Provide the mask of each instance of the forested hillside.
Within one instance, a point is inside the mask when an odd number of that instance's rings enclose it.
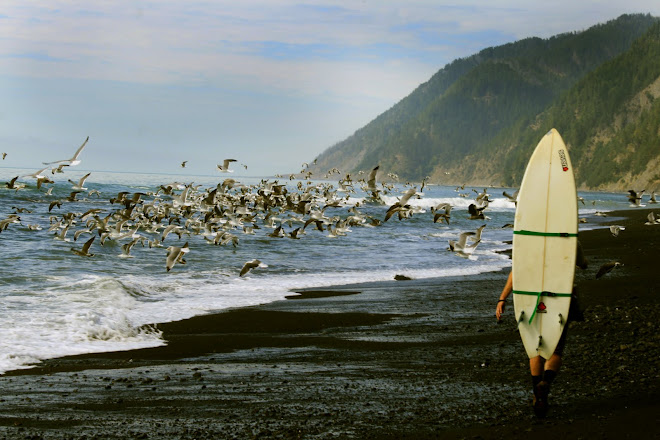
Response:
[[[518,185],[531,151],[546,131],[555,126],[568,144],[580,187],[614,189],[634,184],[644,186],[659,178],[660,142],[660,99],[660,36],[660,22],[654,17],[639,14],[624,16],[581,32],[562,34],[548,39],[530,38],[502,46],[485,49],[473,56],[450,63],[401,101],[350,137],[327,150],[318,157],[314,171],[322,173],[334,167],[344,172],[368,170],[379,164],[384,173],[396,173],[402,179],[419,181],[430,175],[430,182],[451,184],[462,183],[504,185]]]

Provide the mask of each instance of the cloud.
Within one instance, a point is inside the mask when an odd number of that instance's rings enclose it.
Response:
[[[436,0],[292,1],[288,0],[206,1],[201,0],[103,1],[57,0],[41,1],[5,0],[0,7],[0,86],[4,98],[0,112],[11,120],[9,136],[19,137],[37,127],[48,143],[75,144],[84,133],[70,132],[93,127],[98,143],[104,137],[107,149],[119,144],[129,152],[150,143],[176,150],[192,136],[191,149],[199,149],[200,158],[221,138],[235,146],[269,155],[271,162],[285,163],[287,155],[310,157],[356,130],[414,90],[447,63],[489,47],[532,36],[548,37],[559,33],[583,29],[625,13],[644,12],[660,15],[658,0],[530,2],[526,0],[471,0],[448,3]],[[90,149],[89,160],[104,149]],[[274,153],[267,147],[275,144],[283,153]]]

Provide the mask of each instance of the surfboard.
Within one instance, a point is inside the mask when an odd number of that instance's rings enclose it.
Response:
[[[570,305],[575,271],[578,225],[577,195],[574,175],[567,149],[559,133],[553,128],[539,142],[528,163],[518,194],[514,224],[512,258],[513,305],[519,331],[527,354],[530,358],[540,355],[546,360],[553,354],[565,327]]]

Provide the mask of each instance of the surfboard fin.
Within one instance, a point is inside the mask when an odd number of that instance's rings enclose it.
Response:
[[[518,324],[521,324],[519,323],[523,322],[524,318],[524,310],[522,310],[519,316],[518,320]]]
[[[542,345],[542,335],[539,335],[538,345],[537,348],[537,352],[539,349]]]
[[[561,325],[565,324],[564,323],[563,317],[561,313],[560,312],[558,316],[559,318],[559,324]]]

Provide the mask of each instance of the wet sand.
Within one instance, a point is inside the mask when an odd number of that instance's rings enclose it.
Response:
[[[513,320],[511,303],[503,322],[497,325],[493,312],[508,271],[448,279],[393,281],[294,293],[285,301],[158,325],[169,345],[152,349],[85,355],[49,360],[30,370],[20,370],[0,376],[0,435],[9,438],[225,438],[302,439],[549,438],[652,438],[660,415],[658,374],[660,370],[657,247],[660,242],[660,226],[645,226],[647,208],[616,213],[589,220],[625,225],[626,229],[615,239],[606,228],[580,233],[580,239],[590,266],[576,275],[585,321],[571,323],[562,369],[551,390],[549,415],[540,421],[533,414],[527,360]],[[601,264],[616,259],[624,264],[597,281],[594,276]]]

